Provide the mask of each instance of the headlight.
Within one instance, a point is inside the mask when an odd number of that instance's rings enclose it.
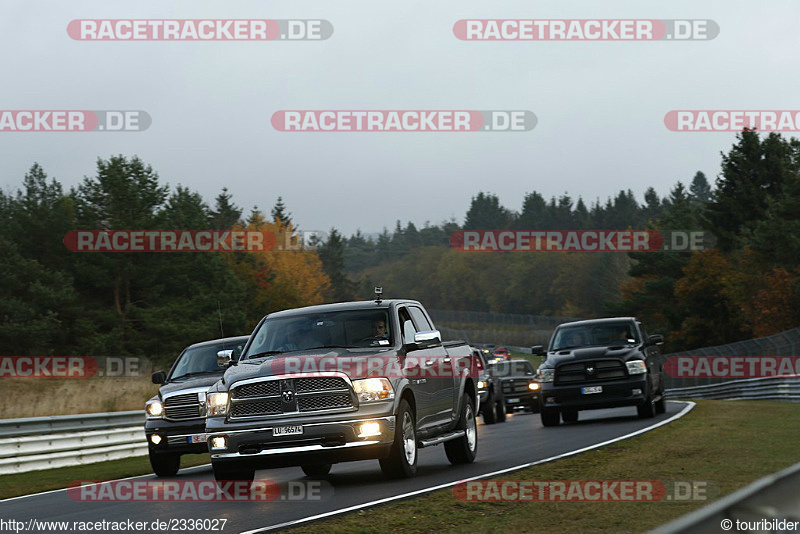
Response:
[[[639,360],[632,361],[626,362],[628,373],[630,375],[642,374],[647,372],[645,361]]]
[[[207,414],[209,417],[218,416],[225,416],[228,411],[229,394],[226,392],[216,392],[207,394],[206,398]]]
[[[486,381],[480,380],[477,383],[477,388],[480,389],[486,389],[487,385]]]
[[[146,403],[146,417],[152,419],[157,419],[162,417],[163,413],[163,405],[160,400],[154,399]]]
[[[537,380],[540,382],[554,382],[554,369],[550,368],[542,368],[537,371]]]
[[[360,402],[369,402],[394,399],[394,392],[392,386],[388,379],[384,378],[368,378],[370,379],[353,380],[353,388]]]
[[[536,391],[540,388],[540,385],[536,382],[529,382],[528,387],[529,390]]]

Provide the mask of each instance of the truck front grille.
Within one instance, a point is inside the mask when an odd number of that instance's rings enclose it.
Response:
[[[528,379],[514,379],[512,380],[504,380],[502,383],[502,390],[504,394],[512,394],[529,393],[530,391],[528,387],[529,381]]]
[[[555,375],[555,384],[560,385],[577,383],[596,382],[624,378],[627,376],[624,363],[619,360],[589,360],[591,361],[575,362],[561,365],[556,368]]]
[[[180,394],[169,397],[164,400],[164,406],[165,418],[169,420],[182,420],[198,418],[203,416],[198,393],[194,393]]]
[[[355,397],[345,378],[333,377],[317,377],[286,379],[274,378],[232,386],[230,419],[285,415],[295,413],[310,414],[321,411],[334,410],[348,411],[355,408]]]

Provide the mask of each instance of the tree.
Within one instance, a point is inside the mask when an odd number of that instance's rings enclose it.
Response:
[[[690,194],[692,199],[696,201],[704,204],[710,201],[712,196],[712,191],[704,173],[698,171],[695,175],[690,186]]]
[[[472,198],[471,204],[466,216],[464,227],[465,230],[503,230],[509,228],[512,219],[511,214],[508,210],[500,205],[498,196],[492,194],[480,192],[477,196]]]
[[[223,187],[222,192],[216,197],[214,210],[210,212],[210,228],[214,230],[229,230],[236,224],[240,223],[242,210],[231,202],[232,197],[228,192],[227,188]]]
[[[271,211],[272,221],[280,226],[289,227],[293,226],[291,215],[287,210],[285,205],[281,196],[279,196],[274,206]]]
[[[355,286],[348,278],[345,271],[345,241],[336,229],[332,228],[325,243],[316,250],[322,264],[322,269],[325,273],[330,281],[330,288],[327,294],[329,300],[336,301],[342,301],[351,300],[354,296],[355,290]]]

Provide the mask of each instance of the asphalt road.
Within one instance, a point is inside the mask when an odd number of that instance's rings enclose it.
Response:
[[[581,412],[579,423],[542,428],[539,415],[520,413],[508,417],[507,422],[493,425],[479,425],[479,449],[475,464],[454,467],[450,465],[441,446],[419,450],[418,475],[410,480],[390,481],[383,477],[376,460],[335,464],[327,482],[315,482],[305,477],[299,467],[257,472],[256,477],[275,481],[280,489],[280,496],[270,502],[86,502],[74,500],[63,490],[0,501],[0,518],[26,522],[33,518],[45,521],[118,521],[146,521],[180,519],[226,519],[223,533],[238,533],[274,527],[323,514],[416,492],[423,492],[429,488],[520,466],[595,445],[636,432],[668,419],[686,407],[685,403],[667,402],[667,413],[654,419],[637,419],[635,407]],[[209,466],[180,471],[175,480],[214,480]],[[151,475],[134,480],[158,480]],[[194,532],[210,532],[206,527]]]

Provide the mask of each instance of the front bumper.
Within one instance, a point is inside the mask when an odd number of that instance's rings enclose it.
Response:
[[[541,398],[543,408],[570,409],[588,410],[640,405],[645,402],[648,392],[647,374],[643,374],[608,382],[585,383],[566,386],[556,386],[552,383],[542,383]],[[588,386],[602,386],[602,393],[582,393],[582,388]],[[640,394],[633,391],[639,390]]]
[[[207,446],[214,463],[229,462],[242,464],[255,469],[261,469],[309,464],[322,464],[388,457],[395,435],[395,416],[383,414],[376,416],[365,415],[359,411],[337,416],[326,416],[322,417],[282,418],[273,420],[242,423],[225,423],[222,418],[209,418],[207,423],[208,441]],[[380,429],[379,435],[360,436],[360,426],[366,422],[378,422]],[[302,426],[303,434],[275,436],[273,428],[287,426]],[[213,442],[215,437],[225,437],[225,447],[215,448]]]
[[[190,454],[201,454],[209,452],[206,443],[202,440],[205,436],[205,418],[199,418],[183,421],[170,421],[162,419],[147,419],[145,425],[145,431],[149,452],[157,454],[171,453]],[[152,434],[157,434],[162,438],[158,445],[154,444],[151,438]]]

